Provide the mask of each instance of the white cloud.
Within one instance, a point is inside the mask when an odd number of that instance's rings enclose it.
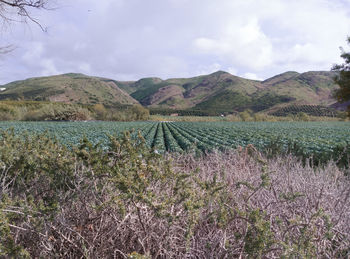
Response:
[[[219,56],[221,60],[223,60],[232,64],[238,64],[241,66],[245,66],[257,70],[264,68],[272,63],[272,46],[270,41],[264,34],[259,27],[257,19],[252,19],[245,24],[235,23],[227,24],[222,33],[214,38],[208,38],[202,37],[195,39],[193,43],[195,48],[202,54]]]
[[[81,72],[82,70],[82,72],[87,74],[91,73],[91,65],[87,63],[81,63],[78,67]]]
[[[256,74],[252,73],[245,73],[241,76],[244,78],[255,80],[260,80],[260,81],[264,79],[258,77]]]
[[[0,42],[13,42],[18,47],[9,58],[1,60],[0,83],[28,77],[59,72],[78,72],[124,80],[141,78],[147,76],[158,76],[164,78],[190,76],[222,70],[238,75],[245,75],[257,78],[265,78],[289,70],[295,70],[301,72],[308,70],[327,70],[335,63],[341,62],[338,46],[344,46],[346,37],[350,30],[350,0],[297,0],[293,1],[277,0],[216,0],[151,0],[147,1],[127,0],[76,0],[53,11],[35,13],[41,22],[49,29],[47,34],[34,25],[29,28],[20,24],[4,32]]]
[[[232,67],[228,67],[227,70],[227,72],[233,75],[237,75],[238,74],[238,70],[236,68]]]
[[[49,59],[44,59],[40,62],[41,70],[41,76],[48,76],[53,75],[60,74],[60,71],[57,69],[55,64],[53,60]]]
[[[214,63],[206,66],[199,66],[197,71],[195,71],[195,73],[191,76],[201,75],[205,75],[213,73],[222,69],[221,65],[218,63]]]
[[[42,43],[40,42],[33,42],[29,44],[28,45],[25,51],[25,52],[22,57],[23,61],[28,63],[30,64],[35,60],[37,61],[41,59],[44,51],[44,47]]]

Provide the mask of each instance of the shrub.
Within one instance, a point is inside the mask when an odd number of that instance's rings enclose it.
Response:
[[[310,120],[308,115],[307,114],[303,112],[299,112],[296,116],[297,120],[304,121],[308,121]]]
[[[148,119],[150,115],[149,110],[140,105],[134,105],[131,110],[132,115],[135,120],[146,120]]]
[[[242,121],[253,121],[253,119],[252,114],[253,114],[251,110],[246,110],[244,111],[239,113],[239,115]]]
[[[350,208],[348,178],[333,164],[328,164],[324,169],[305,166],[291,156],[266,161],[252,145],[232,153],[213,153],[204,157],[196,158],[190,155],[170,157],[158,155],[147,148],[142,137],[132,141],[129,132],[122,139],[110,136],[110,145],[107,151],[83,138],[79,145],[69,149],[44,135],[34,137],[16,136],[10,131],[2,133],[0,141],[0,256],[26,257],[149,258],[190,258],[281,257],[320,257],[333,258],[349,256],[350,236],[350,216],[346,213]]]
[[[107,111],[103,104],[95,104],[93,107],[93,109],[95,113],[95,118],[99,120],[104,120],[106,117]]]
[[[90,112],[86,109],[79,106],[71,105],[58,105],[48,104],[37,110],[33,110],[28,112],[24,115],[24,120],[35,121],[74,121],[89,120],[91,117]]]
[[[14,120],[15,118],[15,116],[10,112],[4,111],[0,111],[0,121],[5,121]]]

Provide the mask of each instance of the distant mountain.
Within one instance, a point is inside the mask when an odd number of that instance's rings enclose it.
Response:
[[[338,88],[333,79],[337,74],[337,72],[321,71],[314,71],[310,72],[302,73],[301,74],[294,72],[287,72],[264,81],[262,83],[265,89],[264,91],[273,92],[279,95],[286,95],[290,97],[295,98],[295,103],[302,104],[323,105],[327,106],[336,102],[332,96],[333,91]]]
[[[142,104],[148,106],[158,106],[174,108],[190,108],[217,97],[224,92],[235,92],[245,96],[254,93],[261,87],[258,81],[249,80],[238,77],[222,71],[219,71],[212,74],[190,78],[176,78],[165,80],[161,80],[153,78],[142,79],[134,83],[139,87],[134,87],[135,91],[130,94]]]
[[[13,100],[23,99],[24,100],[49,101],[72,103],[92,104],[97,103],[103,103],[108,105],[119,104],[134,104],[139,103],[127,93],[121,89],[112,81],[106,81],[99,78],[87,76],[82,74],[69,73],[71,74],[66,74],[54,76],[33,78],[14,82],[1,86],[6,89],[0,92],[0,100],[8,99]]]
[[[80,74],[67,74],[48,77],[34,78],[10,83],[0,87],[7,89],[0,92],[0,99],[16,99],[45,100],[78,103],[131,104],[139,103],[147,107],[167,109],[187,109],[204,111],[231,112],[249,109],[255,111],[272,111],[288,105],[311,105],[334,106],[336,102],[332,97],[332,93],[338,86],[332,81],[337,72],[321,71],[316,71],[301,73],[289,71],[263,81],[251,80],[232,75],[222,70],[211,74],[189,78],[175,78],[164,80],[155,77],[151,78],[144,78],[137,81],[120,81],[106,78],[92,77]]]
[[[332,93],[337,87],[333,79],[337,72],[319,71],[302,73],[292,72],[287,72],[273,77],[263,81],[250,80],[235,76],[223,71],[219,71],[209,75],[187,78],[162,80],[158,78],[145,78],[135,82],[121,83],[115,82],[118,86],[128,92],[134,98],[144,105],[150,107],[157,107],[179,109],[213,110],[214,109],[221,112],[230,111],[238,111],[246,109],[251,109],[255,111],[267,110],[289,104],[312,105],[323,105],[328,106],[336,102],[332,97]]]

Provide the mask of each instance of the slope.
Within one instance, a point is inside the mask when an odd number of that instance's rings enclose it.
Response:
[[[137,85],[135,92],[131,93],[131,96],[138,100],[142,104],[148,106],[161,106],[167,108],[171,108],[184,109],[194,107],[198,104],[208,101],[212,98],[226,91],[234,93],[239,93],[243,95],[251,94],[258,90],[261,86],[258,81],[249,80],[238,77],[222,71],[218,71],[209,75],[187,78],[175,78],[164,80],[151,78],[138,80],[134,85]],[[167,96],[165,99],[163,95]]]
[[[336,72],[320,71],[316,71],[301,73],[291,71],[280,74],[263,81],[250,80],[238,77],[222,71],[218,71],[209,75],[199,76],[200,77],[162,80],[158,78],[152,78],[142,79],[130,85],[129,88],[135,91],[130,94],[141,103],[146,106],[168,109],[185,109],[204,110],[222,112],[226,112],[241,111],[245,109],[251,109],[254,111],[270,110],[289,105],[321,105],[328,106],[335,103],[331,93],[338,87],[333,80]]]
[[[1,86],[6,89],[0,92],[0,100],[25,100],[48,101],[89,104],[102,103],[107,105],[124,104],[136,104],[138,102],[121,89],[112,81],[107,82],[95,77],[92,77],[81,74],[70,73],[61,75],[26,79],[26,80],[17,81]]]
[[[329,106],[335,103],[336,101],[333,97],[333,92],[338,87],[334,82],[333,78],[336,76],[337,72],[323,71],[312,71],[303,73],[290,72],[284,73],[267,80],[263,81],[262,84],[265,89],[261,92],[268,93],[274,93],[274,94],[287,96],[295,100],[291,104],[298,105],[318,105]]]
[[[223,71],[218,71],[211,74],[188,78],[173,78],[165,80],[155,77],[141,79],[137,81],[121,81],[105,78],[93,77],[80,74],[67,74],[48,77],[34,78],[10,83],[0,87],[7,89],[0,92],[0,100],[6,99],[15,100],[40,100],[87,104],[102,103],[107,105],[120,104],[134,104],[138,102],[147,107],[161,109],[209,111],[213,114],[228,113],[250,109],[256,112],[261,111],[272,112],[289,105],[315,105],[330,106],[336,103],[332,96],[333,91],[338,87],[333,80],[337,72],[321,71],[315,71],[300,73],[291,71],[280,74],[263,81],[250,80],[235,76]]]

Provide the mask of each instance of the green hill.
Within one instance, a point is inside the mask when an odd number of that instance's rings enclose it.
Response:
[[[170,108],[189,108],[194,107],[200,103],[210,101],[211,98],[217,98],[218,95],[222,95],[224,92],[237,93],[244,95],[253,93],[260,88],[260,83],[257,81],[249,80],[238,77],[222,71],[218,71],[209,75],[200,76],[191,78],[176,78],[165,80],[159,80],[143,79],[134,83],[139,85],[143,83],[141,87],[135,87],[136,91],[130,94],[142,104],[148,106],[159,106]],[[162,98],[165,94],[167,98]]]
[[[20,81],[16,81],[2,86],[5,90],[0,92],[0,100],[23,100],[46,101],[89,104],[102,103],[107,105],[124,104],[134,104],[138,102],[121,89],[112,81],[107,82],[99,78],[87,76],[82,74],[77,74],[72,73],[47,77],[32,78]]]
[[[337,72],[321,71],[314,71],[299,74],[293,71],[293,76],[291,76],[290,72],[274,77],[272,81],[269,79],[261,82],[265,89],[262,91],[268,92],[272,92],[279,95],[283,95],[288,96],[295,99],[294,103],[304,105],[324,105],[328,106],[336,102],[332,97],[332,93],[338,86],[334,83],[333,79]]]
[[[290,71],[273,77],[263,81],[250,80],[235,76],[223,71],[219,71],[209,75],[199,76],[200,77],[162,80],[158,78],[150,78],[142,79],[136,82],[128,84],[127,88],[130,94],[143,105],[153,108],[207,110],[222,112],[240,111],[246,109],[251,109],[254,111],[270,110],[292,104],[297,105],[321,105],[328,106],[336,102],[332,97],[332,92],[338,86],[334,83],[333,78],[336,74],[335,72],[321,71],[301,73]]]
[[[280,109],[292,105],[320,105],[326,108],[337,103],[332,97],[332,93],[337,87],[333,80],[337,72],[321,71],[315,71],[300,73],[291,71],[280,74],[263,81],[251,80],[232,75],[222,70],[214,73],[190,78],[173,78],[165,80],[154,77],[141,79],[137,81],[120,81],[112,79],[87,76],[82,74],[67,74],[48,77],[34,78],[10,83],[0,87],[7,89],[0,92],[0,100],[8,99],[13,100],[40,100],[61,102],[90,104],[101,103],[108,105],[140,103],[145,106],[158,111],[165,110],[184,110],[195,111],[200,114],[210,111],[211,114],[228,113],[250,109],[256,112],[260,111],[275,112]]]

